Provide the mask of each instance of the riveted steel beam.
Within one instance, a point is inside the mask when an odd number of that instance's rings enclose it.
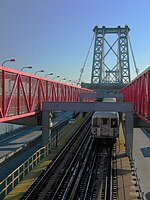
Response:
[[[126,103],[122,102],[76,102],[67,102],[69,103],[63,102],[43,102],[42,107],[42,117],[43,127],[42,131],[43,137],[43,145],[45,145],[48,143],[49,127],[49,112],[52,111],[68,111],[85,112],[104,111],[121,112],[125,112],[126,114],[125,132],[126,144],[126,153],[129,157],[130,154],[132,154],[133,144],[133,120],[134,104],[129,102]]]

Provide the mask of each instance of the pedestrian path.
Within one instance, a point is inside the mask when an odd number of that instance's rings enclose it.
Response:
[[[144,193],[145,200],[150,200],[150,132],[149,132],[144,129],[134,128],[133,139],[133,157],[135,161],[135,168],[137,168],[137,173],[139,180],[141,186]]]

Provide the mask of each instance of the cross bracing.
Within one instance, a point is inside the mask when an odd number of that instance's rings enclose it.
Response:
[[[117,83],[126,84],[130,82],[130,68],[129,61],[128,40],[128,34],[129,30],[128,26],[122,27],[118,26],[117,28],[106,28],[103,26],[104,27],[100,28],[99,29],[97,25],[93,30],[95,34],[95,43],[94,48],[93,61],[91,79],[91,83],[95,84],[100,83],[98,84],[105,83]],[[106,40],[106,36],[108,36],[108,39],[111,34],[113,34],[117,35],[117,39],[111,44],[107,38]],[[108,59],[110,53],[112,53],[114,57],[113,60],[115,59],[115,63],[113,63],[112,59],[107,64],[107,57]],[[111,64],[109,63],[112,62]]]

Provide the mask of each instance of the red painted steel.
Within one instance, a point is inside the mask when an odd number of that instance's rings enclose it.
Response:
[[[125,87],[120,90],[120,94],[121,92],[123,95],[124,101],[129,102],[134,102],[134,104],[135,110],[138,116],[143,119],[148,123],[150,124],[150,67],[138,76],[129,84]]]
[[[4,122],[15,119],[19,118],[24,117],[35,115],[35,113],[42,110],[42,101],[54,101],[71,102],[75,102],[79,101],[80,93],[91,93],[94,91],[84,88],[82,88],[60,82],[37,76],[25,73],[26,72],[19,71],[4,67],[5,66],[0,66],[0,122]],[[86,99],[86,101],[90,101],[90,99]]]

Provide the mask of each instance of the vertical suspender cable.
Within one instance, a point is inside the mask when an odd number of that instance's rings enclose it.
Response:
[[[86,64],[88,59],[91,48],[94,40],[95,35],[93,35],[92,40],[89,47],[86,57],[85,61],[84,62],[83,66],[80,71],[80,75],[78,80],[77,85],[80,85],[81,80],[84,70]]]
[[[129,41],[129,45],[130,47],[133,60],[136,73],[138,76],[138,71],[139,71],[136,64],[135,58],[133,52],[132,46],[131,43],[129,35],[128,37]]]

